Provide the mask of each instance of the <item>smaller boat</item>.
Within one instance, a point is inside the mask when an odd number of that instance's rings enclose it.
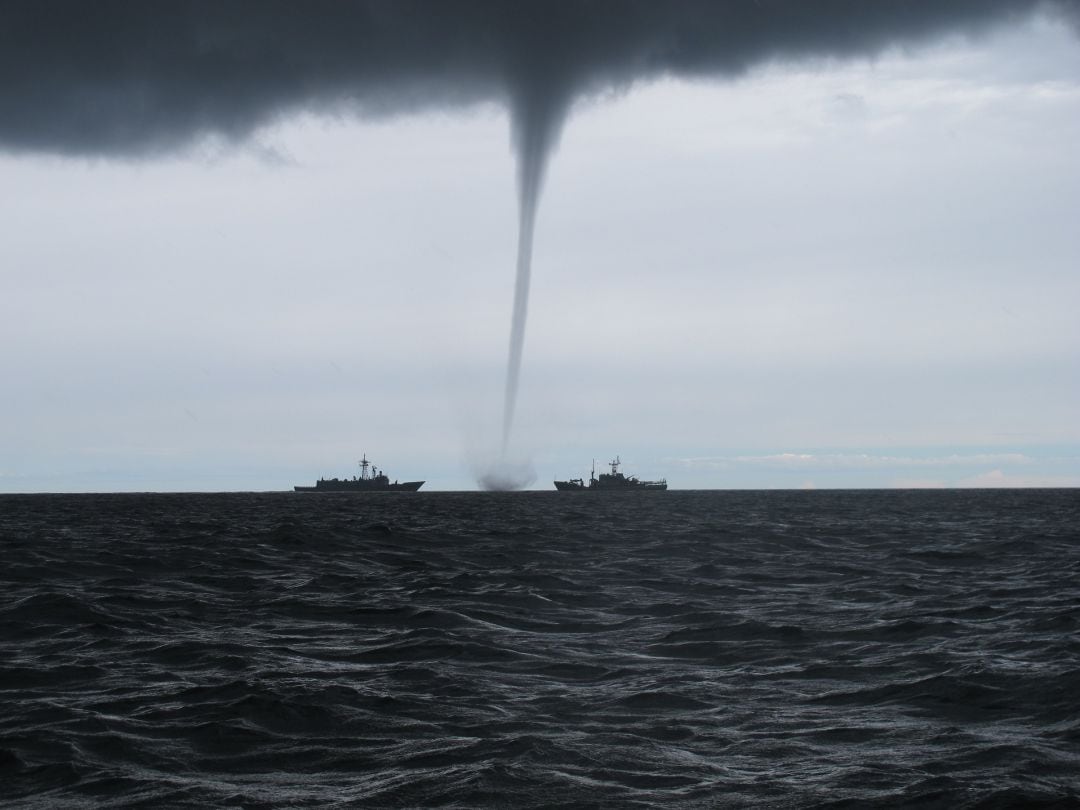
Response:
[[[319,479],[314,486],[295,486],[294,491],[299,492],[417,492],[425,482],[421,481],[399,482],[395,479],[392,483],[386,474],[369,462],[364,455],[359,463],[361,470],[360,476],[349,479]]]
[[[667,490],[667,479],[662,479],[654,481],[641,481],[635,476],[626,476],[617,469],[621,462],[618,456],[610,462],[611,472],[596,476],[595,459],[590,477],[587,483],[581,478],[574,478],[563,481],[554,481],[555,488],[560,491],[662,491]]]

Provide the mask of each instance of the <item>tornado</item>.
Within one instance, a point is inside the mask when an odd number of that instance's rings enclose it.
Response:
[[[544,96],[534,95],[515,107],[512,115],[513,143],[517,159],[518,205],[518,237],[515,280],[504,393],[501,445],[501,459],[505,461],[509,449],[519,389],[528,310],[535,227],[544,178],[551,154],[555,148],[565,113],[565,102],[549,93]]]
[[[519,217],[517,258],[505,383],[503,410],[501,456],[505,460],[508,449],[516,407],[524,345],[531,279],[533,240],[540,189],[541,177],[546,159],[545,155],[529,154],[520,157],[519,184]]]
[[[517,161],[518,231],[515,278],[504,389],[501,438],[498,460],[478,476],[480,485],[489,490],[510,490],[523,488],[533,481],[532,466],[526,461],[511,461],[511,441],[520,384],[529,305],[534,237],[538,210],[547,167],[557,143],[568,105],[568,95],[552,86],[541,86],[537,84],[517,96],[511,107],[512,147]]]

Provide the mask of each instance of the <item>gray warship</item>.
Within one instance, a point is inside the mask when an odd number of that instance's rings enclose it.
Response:
[[[579,478],[562,481],[557,480],[553,483],[558,491],[662,491],[667,490],[667,479],[662,479],[654,481],[641,481],[635,476],[627,476],[617,470],[621,462],[618,456],[610,463],[611,473],[602,473],[597,477],[594,460],[592,471],[588,483]]]
[[[369,462],[364,455],[359,463],[361,469],[360,476],[349,479],[340,479],[336,478],[326,479],[321,478],[312,486],[295,486],[294,491],[301,492],[417,492],[425,482],[419,481],[399,482],[395,479],[392,483],[386,474]]]

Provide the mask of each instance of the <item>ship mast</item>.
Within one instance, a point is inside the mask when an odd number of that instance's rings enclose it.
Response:
[[[359,463],[361,468],[361,480],[369,480],[368,470],[369,464],[370,464],[366,458],[366,453],[364,453],[362,458]]]

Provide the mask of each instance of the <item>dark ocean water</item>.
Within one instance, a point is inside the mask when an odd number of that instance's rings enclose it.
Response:
[[[1080,806],[1080,492],[1075,491],[740,492],[309,495],[305,494],[2,496],[0,504],[0,801],[11,807],[143,806],[356,807],[449,806],[923,807]]]

